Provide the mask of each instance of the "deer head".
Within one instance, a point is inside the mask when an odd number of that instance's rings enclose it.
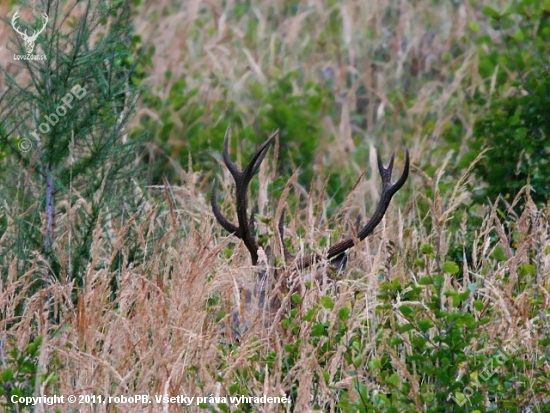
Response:
[[[48,16],[45,12],[43,15],[44,20],[42,28],[40,30],[34,31],[32,35],[27,35],[27,29],[23,33],[20,28],[16,26],[16,22],[19,16],[19,11],[16,11],[12,18],[12,26],[17,33],[21,35],[25,43],[25,48],[27,53],[30,54],[32,53],[35,45],[35,42],[39,34],[43,32],[47,24],[48,20]]]
[[[229,145],[230,129],[228,128],[225,134],[222,154],[224,163],[234,179],[236,188],[237,226],[224,217],[218,204],[216,190],[214,184],[211,196],[211,207],[217,222],[227,231],[243,241],[250,254],[253,265],[258,265],[259,255],[259,247],[254,235],[255,229],[254,213],[248,214],[248,187],[252,178],[259,168],[276,136],[277,132],[270,136],[260,147],[242,172],[232,161],[229,155]],[[394,185],[391,181],[395,154],[391,157],[388,167],[384,167],[379,151],[377,155],[378,168],[382,181],[382,190],[379,202],[373,215],[367,223],[359,229],[355,237],[349,237],[330,246],[324,255],[312,254],[301,257],[296,257],[288,251],[282,241],[284,256],[287,267],[282,271],[275,273],[275,280],[281,285],[281,278],[287,278],[323,261],[334,262],[339,261],[345,252],[371,234],[384,217],[393,196],[404,184],[408,178],[410,162],[408,149],[406,152],[404,171]],[[266,289],[265,274],[258,271],[258,277],[262,282],[257,282],[255,287],[244,292],[245,306],[250,306],[252,296],[256,296],[256,302],[263,306],[266,301]],[[278,225],[279,236],[283,241],[284,230],[283,225],[284,215],[282,215]],[[233,323],[238,325],[239,330],[243,330],[243,323],[236,314],[233,314]],[[271,301],[271,311],[278,310],[281,300]],[[245,330],[250,324],[249,320],[244,320]]]

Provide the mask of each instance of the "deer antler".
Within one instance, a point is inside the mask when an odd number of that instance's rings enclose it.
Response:
[[[43,32],[49,20],[49,18],[47,14],[45,13],[43,13],[43,17],[44,21],[42,28],[39,30],[34,34],[33,33],[33,38],[37,39],[36,38],[39,34]]]
[[[410,163],[409,151],[406,148],[406,156],[404,169],[402,174],[395,184],[391,183],[395,153],[391,157],[390,162],[387,168],[384,167],[379,150],[377,153],[377,163],[383,186],[380,200],[374,213],[370,220],[359,231],[356,238],[348,238],[337,243],[331,246],[328,251],[325,258],[329,260],[338,256],[354,246],[356,241],[361,241],[371,234],[381,221],[387,210],[393,196],[404,184],[408,178]],[[298,260],[297,265],[298,269],[304,269],[312,265],[321,258],[317,254],[313,254],[305,258]]]
[[[234,178],[236,186],[236,194],[238,226],[231,223],[221,214],[217,201],[215,187],[213,187],[211,201],[213,212],[217,220],[224,229],[242,239],[250,253],[253,265],[257,265],[258,259],[258,246],[254,238],[254,218],[252,213],[249,219],[247,209],[247,198],[248,186],[253,176],[259,168],[277,132],[270,136],[266,142],[261,146],[243,171],[239,171],[235,164],[231,160],[228,152],[230,131],[228,127],[224,139],[223,158],[226,166]],[[348,238],[331,246],[324,258],[329,260],[337,257],[355,245],[356,241],[361,241],[371,234],[385,214],[393,196],[398,190],[402,188],[409,175],[410,159],[408,150],[406,150],[405,166],[403,172],[395,184],[391,183],[395,154],[393,154],[387,168],[384,166],[379,152],[377,152],[377,163],[383,186],[380,200],[372,217],[359,231],[356,238]],[[323,257],[315,254],[306,257],[294,259],[290,264],[300,269],[308,268]],[[282,238],[283,233],[283,214],[277,227]],[[286,259],[292,257],[290,253],[283,246]]]
[[[233,234],[243,241],[250,253],[253,265],[257,265],[258,259],[258,246],[254,236],[254,216],[252,213],[248,219],[247,205],[248,186],[253,176],[258,170],[266,154],[278,131],[271,135],[268,139],[258,150],[244,170],[240,171],[236,165],[231,160],[229,156],[229,146],[230,128],[227,128],[224,138],[223,157],[224,162],[234,179],[236,187],[236,198],[238,226],[234,225],[223,216],[217,202],[215,186],[213,186],[211,197],[211,204],[213,212],[217,220],[224,229]]]

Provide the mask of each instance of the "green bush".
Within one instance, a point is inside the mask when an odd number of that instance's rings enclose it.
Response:
[[[344,412],[415,412],[420,410],[428,412],[519,412],[522,405],[537,405],[532,400],[532,394],[543,394],[548,380],[541,377],[534,381],[518,373],[525,364],[526,350],[500,342],[496,346],[486,329],[493,315],[490,304],[477,295],[477,287],[474,283],[464,290],[449,288],[447,279],[459,273],[457,263],[450,261],[443,263],[441,272],[429,274],[414,282],[402,282],[398,280],[382,283],[377,312],[381,322],[377,327],[376,351],[353,383],[353,389],[341,395],[340,406]],[[433,259],[433,247],[425,244],[422,248],[424,255]],[[349,346],[351,359],[361,353],[357,346]],[[370,383],[366,383],[364,377],[369,377]]]
[[[144,101],[146,105],[160,112],[160,122],[145,118],[140,127],[151,131],[157,144],[171,157],[179,161],[181,165],[187,165],[189,157],[192,154],[194,169],[208,171],[217,165],[211,153],[220,153],[226,128],[232,127],[233,143],[237,141],[244,146],[260,145],[275,130],[279,129],[281,138],[281,152],[287,161],[280,168],[280,174],[288,177],[293,172],[293,166],[311,166],[322,135],[321,122],[328,109],[333,106],[333,98],[328,87],[310,82],[297,86],[301,81],[297,72],[291,72],[272,81],[265,85],[259,82],[253,82],[245,96],[253,113],[243,113],[228,96],[226,85],[220,85],[216,79],[211,79],[212,87],[222,89],[222,97],[214,102],[207,102],[197,88],[191,87],[185,79],[180,79],[173,84],[166,102],[149,94],[144,94]],[[166,174],[170,179],[174,178],[169,162],[165,160],[150,166],[153,174],[152,181],[159,181]],[[306,167],[300,177],[301,183],[308,183],[311,179],[314,172]],[[247,150],[252,151],[251,146]]]
[[[136,95],[140,92],[134,83],[140,75],[138,68],[139,38],[133,35],[132,8],[121,1],[95,4],[89,1],[85,15],[77,17],[62,14],[61,2],[50,0],[45,7],[56,19],[55,24],[69,19],[74,29],[67,33],[49,25],[41,37],[46,60],[24,60],[21,64],[34,81],[27,86],[9,74],[6,63],[0,64],[0,69],[7,86],[0,95],[0,156],[6,169],[0,176],[0,197],[13,200],[6,208],[6,216],[13,216],[14,228],[6,234],[9,247],[0,250],[0,266],[4,278],[8,272],[5,266],[17,259],[21,264],[20,273],[24,274],[32,265],[30,257],[37,254],[47,258],[46,272],[59,280],[75,281],[75,287],[83,286],[85,269],[89,262],[94,232],[107,215],[111,219],[125,219],[125,214],[131,215],[138,202],[128,179],[139,174],[134,159],[143,139],[127,139],[125,128],[133,115]],[[5,230],[5,223],[0,220],[0,230]],[[72,220],[64,220],[65,213],[71,215]],[[40,277],[37,289],[45,278]]]
[[[498,37],[498,43],[487,35],[479,37],[480,51],[479,72],[487,81],[487,91],[492,81],[494,88],[493,95],[478,92],[475,98],[478,105],[486,108],[476,121],[468,158],[473,158],[483,149],[488,149],[484,159],[476,165],[476,175],[488,185],[475,193],[477,203],[495,202],[499,194],[511,202],[528,182],[533,190],[530,194],[536,203],[542,204],[547,201],[550,190],[550,164],[549,160],[550,136],[550,76],[548,72],[550,44],[550,2],[524,0],[500,13],[488,7],[483,9],[493,29],[501,31],[502,35]],[[516,211],[522,210],[523,202],[519,202]]]
[[[6,412],[21,412],[20,405],[11,401],[12,396],[25,397],[31,397],[36,396],[35,391],[37,379],[41,385],[46,386],[54,383],[57,379],[56,375],[40,371],[39,366],[40,346],[42,345],[43,337],[39,335],[35,340],[30,342],[23,352],[11,341],[6,344],[11,344],[11,349],[5,353],[4,340],[0,340],[0,353],[2,356],[2,363],[0,377],[0,396],[5,397],[5,401],[0,402],[0,406],[4,407]]]
[[[477,198],[483,200],[487,196],[493,203],[500,194],[511,202],[528,182],[532,186],[531,197],[536,203],[543,204],[547,201],[550,190],[550,113],[550,76],[542,73],[529,76],[521,85],[522,92],[514,96],[498,99],[491,104],[491,111],[476,121],[474,132],[476,139],[471,145],[476,151],[485,147],[489,148],[485,156],[477,165],[475,170],[478,176],[486,182],[488,186],[477,192]]]

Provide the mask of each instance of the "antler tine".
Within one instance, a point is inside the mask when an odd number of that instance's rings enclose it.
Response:
[[[218,222],[224,229],[230,233],[235,233],[238,231],[238,227],[233,224],[224,217],[220,210],[219,206],[217,202],[217,191],[215,186],[217,181],[213,181],[211,196],[211,206],[214,214]]]
[[[223,146],[223,152],[222,154],[224,162],[226,166],[235,180],[241,179],[242,172],[238,168],[231,160],[229,154],[229,141],[231,133],[230,127],[228,127],[225,132]]]
[[[262,145],[258,150],[247,166],[243,172],[245,181],[248,186],[248,182],[249,183],[253,176],[258,170],[266,155],[269,148],[275,137],[279,132],[277,129]]]
[[[374,214],[364,227],[357,233],[357,238],[361,241],[371,234],[376,227],[381,221],[387,210],[393,196],[404,184],[408,178],[410,163],[409,153],[407,149],[404,169],[402,174],[395,184],[392,185],[391,180],[395,155],[393,153],[387,168],[385,168],[381,159],[380,152],[377,152],[377,160],[379,172],[382,180],[383,186],[381,197]],[[354,245],[354,238],[349,238],[332,246],[327,253],[327,259],[335,257],[339,255]]]
[[[366,225],[362,227],[358,233],[356,238],[348,238],[330,247],[325,258],[329,260],[338,256],[355,245],[356,239],[360,241],[364,239],[373,232],[373,231],[380,222],[385,214],[393,196],[405,183],[409,175],[410,163],[409,151],[407,149],[404,169],[399,179],[392,185],[391,180],[395,155],[393,154],[387,168],[384,167],[379,151],[377,153],[377,160],[378,168],[382,181],[382,193],[379,202],[373,215]],[[298,268],[304,269],[310,266],[320,258],[318,255],[314,254],[301,259],[299,259],[297,263]]]
[[[278,131],[272,134],[261,146],[243,171],[240,171],[230,158],[229,153],[229,148],[230,128],[227,128],[224,138],[223,156],[224,162],[234,179],[236,188],[236,197],[238,226],[234,225],[222,215],[217,202],[215,189],[213,187],[211,198],[211,204],[215,217],[222,227],[239,238],[243,240],[251,256],[252,264],[256,265],[258,261],[258,246],[254,237],[254,225],[253,212],[250,217],[250,220],[247,216],[248,200],[248,186],[252,178],[259,168],[266,154]]]

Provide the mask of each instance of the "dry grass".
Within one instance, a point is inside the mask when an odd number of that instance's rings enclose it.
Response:
[[[312,189],[300,187],[295,178],[289,183],[291,197],[304,200],[303,209],[288,212],[287,233],[295,251],[312,251],[322,238],[337,237],[352,226],[356,215],[368,216],[378,198],[379,184],[373,157],[356,162],[353,156],[357,144],[379,145],[385,155],[406,143],[412,153],[413,174],[372,238],[355,248],[344,276],[336,282],[308,289],[295,309],[299,325],[286,329],[255,324],[237,344],[219,325],[219,313],[231,314],[241,284],[255,276],[244,247],[217,227],[206,198],[210,177],[174,167],[184,186],[149,189],[154,200],[124,223],[104,215],[97,226],[83,290],[74,299],[72,284],[50,280],[43,257],[29,254],[33,269],[21,275],[15,254],[7,274],[2,274],[0,293],[0,328],[21,350],[37,335],[44,335],[39,367],[59,376],[54,386],[35,391],[60,394],[227,396],[235,384],[251,396],[294,395],[293,405],[261,405],[257,411],[338,411],[337,395],[352,389],[354,376],[372,391],[389,392],[372,375],[372,361],[387,353],[400,379],[412,382],[411,399],[417,411],[424,411],[418,391],[425,378],[406,368],[403,355],[413,352],[410,342],[405,342],[399,355],[391,346],[376,339],[384,327],[389,341],[404,319],[394,315],[392,328],[387,328],[388,313],[375,313],[382,281],[399,280],[402,284],[441,272],[451,245],[468,243],[465,223],[457,225],[470,198],[465,183],[473,178],[467,170],[457,182],[445,172],[457,154],[441,153],[439,136],[453,117],[467,125],[466,143],[475,120],[464,99],[482,84],[477,73],[476,47],[468,41],[467,21],[479,19],[479,12],[468,3],[457,7],[425,0],[415,2],[313,1],[306,2],[272,1],[245,6],[243,1],[144,2],[135,18],[136,31],[156,49],[147,83],[154,94],[165,100],[174,81],[185,77],[189,89],[201,89],[195,99],[209,103],[225,99],[237,102],[244,121],[252,124],[256,114],[245,93],[251,78],[269,85],[269,79],[297,69],[296,94],[306,81],[331,82],[339,116],[324,118],[325,132]],[[484,218],[472,241],[472,261],[462,263],[463,278],[444,275],[445,288],[465,291],[477,282],[476,297],[483,302],[483,311],[468,307],[476,320],[490,310],[493,317],[485,329],[491,344],[477,347],[475,342],[467,351],[489,354],[510,345],[523,349],[526,364],[516,372],[533,378],[538,374],[548,375],[548,365],[540,364],[542,348],[539,341],[547,331],[547,314],[550,303],[549,212],[530,204],[521,216],[500,217],[494,205],[474,212]],[[326,220],[325,165],[350,168],[358,175],[370,164],[365,177],[350,196],[339,219]],[[59,411],[100,412],[199,411],[197,406],[119,404],[61,407]],[[368,128],[354,127],[358,86],[364,87],[371,103],[362,114]],[[274,179],[275,161],[284,162],[284,154],[271,157],[260,175],[263,189]],[[140,248],[141,261],[131,260],[126,243],[130,228]],[[278,205],[270,202],[265,189],[259,196],[261,214],[274,215]],[[359,368],[345,357],[353,337],[359,337]],[[333,299],[334,309],[320,307],[312,321],[303,320],[327,295]],[[344,339],[336,338],[342,308],[350,314]],[[321,322],[327,326],[328,335],[312,341],[311,328]],[[62,244],[71,218],[60,214],[58,231]],[[27,291],[38,278],[49,286],[30,296]],[[233,183],[224,175],[218,185],[228,195]],[[135,121],[145,114],[155,117],[154,109],[141,107]],[[384,64],[372,63],[377,53],[390,55]],[[110,269],[120,253],[125,261],[116,272]],[[435,246],[432,256],[420,252],[426,243]],[[536,266],[536,276],[521,270],[527,264]],[[5,216],[19,209],[5,201]],[[229,217],[235,216],[230,201],[223,204]],[[259,230],[273,235],[274,229],[265,224]],[[411,303],[425,309],[424,315],[434,316],[423,303]],[[504,251],[505,259],[495,259],[495,249]],[[39,406],[36,411],[54,411],[48,406]],[[402,168],[400,150],[396,170]],[[395,302],[394,313],[405,301]],[[112,293],[113,278],[119,287]],[[246,160],[247,152],[235,157]],[[3,39],[13,33],[0,32]],[[426,133],[426,122],[434,122]]]

